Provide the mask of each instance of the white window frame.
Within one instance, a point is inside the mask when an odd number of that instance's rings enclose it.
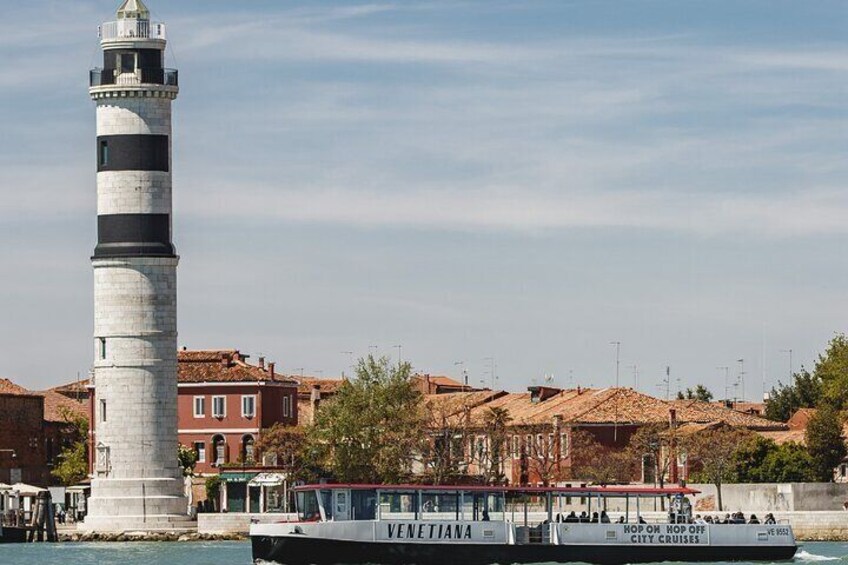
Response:
[[[193,414],[194,418],[205,418],[205,396],[193,396]],[[198,410],[198,404],[200,404],[200,410]]]
[[[247,418],[251,419],[256,417],[256,407],[257,395],[241,395],[241,413],[243,418]],[[252,404],[252,412],[248,414],[246,407],[246,400],[251,400]]]
[[[283,397],[283,417],[290,417],[291,413],[291,396],[287,395]]]
[[[197,463],[206,463],[206,443],[203,441],[198,441],[194,443],[194,447],[197,454]]]
[[[226,396],[212,396],[212,418],[225,418],[227,410],[226,409]],[[222,409],[221,413],[216,411],[216,401],[220,401]]]

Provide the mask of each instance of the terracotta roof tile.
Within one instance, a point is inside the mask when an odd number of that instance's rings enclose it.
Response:
[[[10,379],[0,378],[0,394],[19,395],[32,395],[32,392],[12,382]]]
[[[72,414],[82,416],[88,421],[88,401],[78,402],[64,395],[53,390],[48,390],[36,393],[44,397],[44,420],[50,422],[66,422],[64,415],[66,410]]]
[[[247,356],[243,355],[237,350],[179,350],[178,355],[178,382],[183,383],[216,382],[268,382],[293,383],[294,381],[278,373],[272,375],[269,364],[265,368],[247,363]]]

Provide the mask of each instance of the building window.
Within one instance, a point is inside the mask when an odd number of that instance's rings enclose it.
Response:
[[[291,398],[289,396],[285,396],[283,399],[283,417],[289,417],[290,415]]]
[[[120,69],[121,73],[134,73],[136,69],[136,58],[134,53],[119,53]]]
[[[561,458],[566,458],[569,454],[569,439],[568,434],[564,433],[560,437],[560,454]]]
[[[843,479],[844,478],[848,475],[848,465],[844,464],[843,464],[841,465],[840,466],[840,475]]]
[[[213,437],[212,444],[213,451],[215,459],[214,463],[217,465],[221,465],[226,463],[226,445],[225,440],[223,436],[218,435],[218,436]]]
[[[195,418],[200,418],[205,417],[205,397],[201,396],[194,396],[194,408],[193,413]]]
[[[253,418],[255,415],[256,395],[243,395],[242,398],[242,416],[245,418]]]
[[[100,360],[106,359],[106,339],[101,337],[102,338],[98,338],[98,356]]]
[[[108,142],[105,140],[101,140],[100,142],[98,154],[98,159],[100,167],[104,167],[108,165],[109,159],[109,153]]]
[[[102,422],[106,422],[107,415],[106,408],[106,400],[104,399],[100,399],[99,403],[100,407],[100,421]]]
[[[254,459],[254,439],[251,435],[247,435],[243,437],[242,444],[242,461],[246,463],[253,463]]]
[[[205,442],[194,442],[194,449],[196,453],[197,457],[197,463],[206,463],[206,451]]]
[[[226,417],[226,397],[222,396],[212,396],[212,416],[215,418],[222,418]]]

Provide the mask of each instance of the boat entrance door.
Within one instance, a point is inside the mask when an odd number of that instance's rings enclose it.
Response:
[[[333,490],[333,501],[334,519],[337,521],[346,521],[351,519],[350,514],[350,492],[346,490]]]

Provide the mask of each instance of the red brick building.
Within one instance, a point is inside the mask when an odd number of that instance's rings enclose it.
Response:
[[[276,373],[274,363],[267,363],[260,357],[257,365],[248,364],[246,356],[235,350],[190,351],[183,350],[178,353],[178,412],[179,440],[182,445],[193,447],[198,454],[197,473],[211,473],[228,464],[254,464],[254,445],[262,431],[278,423],[295,427],[298,423],[297,400],[297,383]]]
[[[73,432],[66,418],[66,411],[76,414],[85,414],[85,404],[76,402],[53,391],[32,392],[6,379],[0,379],[0,482],[9,483],[22,482],[42,487],[57,484],[50,472],[63,448],[73,440]]]

